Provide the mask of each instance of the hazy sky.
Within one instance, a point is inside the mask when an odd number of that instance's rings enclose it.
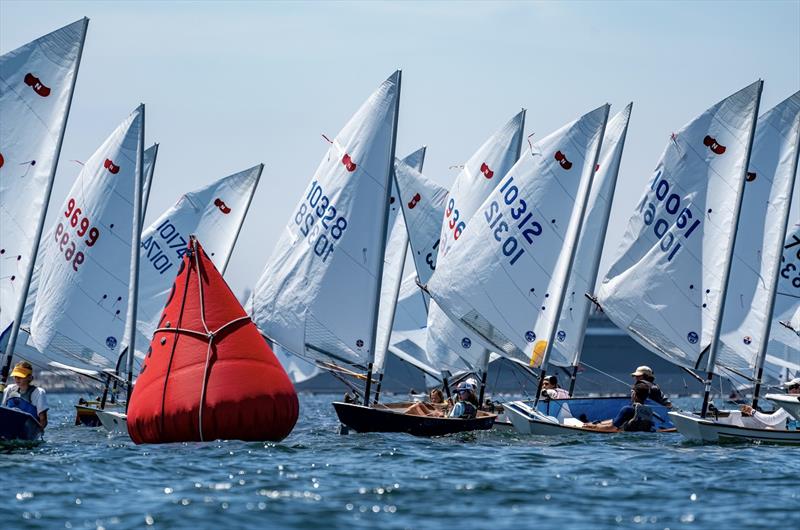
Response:
[[[226,276],[237,294],[256,281],[292,211],[328,146],[320,134],[335,135],[366,97],[396,68],[404,69],[397,153],[401,157],[422,144],[429,145],[424,174],[449,187],[458,172],[448,167],[464,162],[487,136],[523,107],[528,108],[526,132],[540,138],[585,112],[609,101],[614,112],[635,101],[601,271],[609,266],[631,213],[671,132],[719,100],[759,78],[765,79],[762,112],[800,89],[800,2],[612,2],[510,3],[405,2],[401,3],[135,2],[44,2],[1,0],[0,5],[0,49],[3,53],[86,15],[91,21],[52,200],[59,206],[80,169],[71,159],[85,160],[140,101],[147,104],[147,143],[161,142],[147,222],[152,221],[185,192],[262,161],[266,168]]]

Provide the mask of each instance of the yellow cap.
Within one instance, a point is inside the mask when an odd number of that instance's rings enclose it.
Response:
[[[27,362],[23,361],[15,365],[15,366],[11,374],[12,377],[16,377],[25,378],[32,376],[33,370],[31,364]]]

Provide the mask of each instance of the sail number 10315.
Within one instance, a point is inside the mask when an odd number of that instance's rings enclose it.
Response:
[[[301,237],[305,239],[313,249],[315,255],[321,258],[324,263],[334,251],[335,243],[340,240],[348,226],[348,221],[343,215],[337,215],[337,208],[330,204],[330,200],[322,188],[318,181],[313,181],[308,193],[298,209],[293,219],[298,226]]]
[[[531,247],[534,243],[534,239],[542,235],[542,225],[533,219],[533,212],[528,210],[527,202],[519,196],[519,188],[513,184],[513,176],[509,175],[499,189],[500,200],[492,200],[484,212],[484,217],[495,240],[500,244],[503,255],[509,258],[509,264],[514,266],[525,251],[520,242],[521,238]],[[511,235],[513,230],[516,235]]]

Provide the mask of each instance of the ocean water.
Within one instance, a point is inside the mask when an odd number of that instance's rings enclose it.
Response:
[[[72,426],[75,395],[51,395],[51,420],[45,443],[34,449],[20,449],[0,454],[3,481],[0,490],[0,528],[324,528],[456,528],[460,529],[581,528],[795,528],[800,507],[800,448],[759,445],[703,446],[685,443],[679,435],[595,435],[561,438],[525,437],[512,432],[480,432],[425,440],[401,434],[337,434],[338,422],[329,401],[339,396],[301,396],[301,416],[293,433],[281,443],[224,442],[137,446],[124,437],[107,435],[103,430]]]

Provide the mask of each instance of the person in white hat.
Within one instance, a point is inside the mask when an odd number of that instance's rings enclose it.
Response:
[[[457,388],[457,395],[458,399],[450,413],[449,417],[454,418],[471,419],[477,417],[478,407],[478,402],[475,393],[477,389],[473,383],[469,381],[462,381]]]
[[[781,387],[787,390],[787,394],[792,395],[800,395],[800,377],[796,377],[791,380],[786,382],[781,385]]]
[[[668,408],[672,408],[673,406],[669,399],[664,395],[656,383],[653,370],[648,366],[643,365],[638,367],[631,375],[635,380],[634,385],[639,382],[647,384],[650,389],[650,392],[648,398],[653,401]]]

